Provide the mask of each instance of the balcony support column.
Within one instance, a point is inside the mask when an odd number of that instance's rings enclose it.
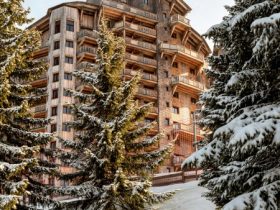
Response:
[[[126,17],[127,16],[123,15],[123,27],[124,25],[123,30],[123,37],[125,40],[126,36],[125,24],[126,22]]]
[[[190,29],[186,31],[183,37],[182,42],[184,46],[187,42],[189,37],[190,37],[191,33]]]
[[[175,54],[172,56],[171,67],[175,61],[177,57],[177,54]]]

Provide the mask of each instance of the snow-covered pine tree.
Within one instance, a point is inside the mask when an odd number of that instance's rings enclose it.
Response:
[[[222,55],[210,57],[210,64],[212,69],[208,71],[208,76],[214,80],[214,84],[210,90],[202,95],[201,100],[203,107],[201,125],[209,132],[206,139],[207,145],[189,158],[182,165],[183,169],[193,165],[201,166],[205,170],[201,178],[201,184],[211,190],[205,195],[224,210],[275,210],[280,209],[279,197],[280,193],[280,105],[280,44],[280,0],[235,0],[235,4],[227,9],[229,13],[220,24],[214,26],[206,33],[207,37],[211,38],[223,48]]]
[[[46,66],[40,62],[31,60],[32,54],[40,46],[40,34],[34,30],[22,29],[23,25],[31,22],[27,17],[28,12],[22,6],[22,0],[0,0],[0,209],[8,210],[16,208],[23,196],[28,196],[34,201],[46,200],[45,196],[40,196],[43,188],[41,184],[36,181],[36,175],[53,171],[44,163],[36,158],[40,151],[40,146],[45,145],[52,138],[50,134],[35,133],[31,131],[34,127],[47,125],[48,121],[44,119],[34,119],[29,107],[42,98],[36,92],[28,83],[37,78],[46,70]],[[18,208],[23,210],[23,207]]]
[[[110,210],[139,210],[148,208],[151,203],[158,202],[171,196],[172,193],[162,194],[154,194],[149,189],[151,185],[151,172],[157,168],[169,152],[170,147],[168,147],[149,152],[148,148],[156,144],[160,139],[161,135],[157,135],[153,137],[144,137],[153,125],[151,124],[144,126],[140,124],[150,107],[148,104],[139,108],[134,100],[138,87],[139,75],[133,78],[129,81],[123,81],[121,75],[125,66],[125,44],[122,38],[115,37],[113,33],[109,31],[104,21],[101,23],[99,33],[97,59],[97,63],[87,67],[86,69],[74,72],[74,76],[81,81],[82,84],[92,88],[88,93],[78,92],[73,92],[74,96],[79,100],[80,104],[73,108],[76,119],[72,124],[77,134],[74,141],[64,140],[64,145],[72,150],[68,153],[63,155],[64,161],[76,169],[74,173],[65,175],[63,179],[68,179],[72,181],[72,186],[62,189],[65,193],[77,198],[74,202],[68,201],[63,204],[64,208]]]

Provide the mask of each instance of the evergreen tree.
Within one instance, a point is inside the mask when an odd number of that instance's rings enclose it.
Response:
[[[223,20],[223,22],[210,28],[206,35],[221,46],[223,50],[222,55],[210,57],[210,65],[212,69],[207,71],[209,77],[214,80],[213,87],[200,98],[203,105],[201,125],[208,131],[206,138],[207,145],[185,161],[181,167],[186,168],[194,164],[204,169],[200,184],[210,189],[206,196],[224,210],[275,210],[280,209],[279,197],[280,193],[280,112],[280,73],[280,0],[235,0],[235,4],[227,9],[229,13]]]
[[[45,200],[44,196],[40,196],[42,188],[40,183],[36,181],[36,175],[44,173],[51,172],[51,169],[35,157],[40,153],[40,146],[47,144],[51,138],[50,134],[43,134],[30,131],[37,126],[44,126],[49,122],[44,119],[34,119],[30,110],[30,106],[35,104],[42,96],[36,94],[41,92],[35,91],[28,83],[37,78],[46,70],[46,66],[39,62],[30,60],[34,51],[39,48],[40,40],[40,34],[34,30],[24,29],[20,29],[24,24],[28,24],[30,21],[27,17],[28,12],[22,6],[22,0],[0,0],[0,209],[8,210],[16,208],[23,196],[29,196],[34,200]]]
[[[76,169],[74,173],[68,174],[62,178],[71,180],[72,186],[62,189],[64,193],[80,199],[67,202],[71,207],[81,209],[116,210],[122,209],[135,210],[145,209],[153,203],[169,197],[172,193],[162,194],[153,194],[149,189],[151,185],[151,180],[150,175],[159,165],[164,160],[170,149],[170,146],[157,150],[148,152],[148,148],[158,143],[160,139],[161,135],[157,135],[153,137],[144,137],[154,124],[144,126],[140,124],[150,107],[150,105],[146,105],[141,107],[136,106],[134,99],[136,93],[139,80],[139,75],[133,78],[129,81],[122,81],[121,74],[125,66],[125,44],[122,38],[117,38],[107,28],[104,20],[100,26],[98,44],[97,63],[89,66],[83,70],[75,71],[74,76],[81,81],[82,84],[92,88],[88,93],[78,92],[72,92],[80,104],[74,107],[73,110],[76,120],[71,124],[77,134],[74,141],[65,140],[64,145],[72,150],[68,153],[63,155],[64,161]],[[64,208],[70,208],[64,204]]]

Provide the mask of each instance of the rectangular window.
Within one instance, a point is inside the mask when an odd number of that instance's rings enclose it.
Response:
[[[190,74],[195,75],[195,70],[194,69],[190,69]]]
[[[166,102],[166,107],[170,107],[170,103],[168,102]]]
[[[150,118],[146,118],[144,119],[145,123],[151,123],[155,120],[151,118]]]
[[[74,21],[68,20],[67,19],[66,30],[69,31],[74,32]]]
[[[177,122],[173,122],[173,129],[180,129],[180,124]]]
[[[63,92],[63,96],[70,97],[71,97],[71,92],[70,92],[66,89],[64,89]]]
[[[54,186],[55,185],[55,181],[54,177],[49,177],[48,180],[50,186]]]
[[[172,65],[173,68],[178,68],[178,63],[176,62],[175,61]]]
[[[65,58],[65,63],[73,64],[73,57],[67,56]]]
[[[173,113],[175,114],[179,114],[179,107],[177,107],[173,106],[172,109]]]
[[[166,91],[168,92],[169,91],[169,87],[167,85],[166,87]]]
[[[69,106],[63,106],[63,113],[66,114],[71,114],[71,107]]]
[[[54,99],[58,98],[58,89],[54,89],[53,91],[52,89],[52,99]]]
[[[177,39],[177,34],[175,32],[173,35],[172,33],[172,38]]]
[[[67,180],[61,180],[61,185],[62,187],[66,187],[69,186],[69,181]]]
[[[179,98],[179,93],[177,92],[176,91],[173,95],[174,98]]]
[[[51,112],[51,116],[56,116],[57,114],[57,107],[52,107]]]
[[[74,46],[74,45],[73,41],[67,40],[66,41],[66,47],[73,48]]]
[[[53,133],[57,131],[57,125],[55,124],[51,124],[51,133]]]
[[[60,41],[55,41],[54,44],[54,50],[60,49]]]
[[[62,130],[66,132],[70,132],[71,131],[71,127],[66,123],[63,123],[62,128]]]
[[[56,141],[52,142],[50,144],[50,149],[52,150],[56,150]]]
[[[55,66],[59,65],[60,61],[60,58],[58,57],[54,57],[53,60],[53,66]]]
[[[59,80],[59,73],[55,73],[54,75],[53,73],[53,82],[58,82]]]
[[[169,126],[170,124],[170,119],[169,118],[165,118],[164,123],[165,126]]]
[[[64,79],[67,80],[72,80],[72,74],[70,73],[64,73]]]
[[[170,77],[169,76],[169,75],[168,71],[164,71],[165,77],[166,78]]]
[[[198,101],[194,98],[191,98],[191,102],[192,104],[196,104],[197,102]]]
[[[60,20],[59,20],[55,22],[55,34],[60,33],[60,24],[61,26],[60,22],[61,24]]]

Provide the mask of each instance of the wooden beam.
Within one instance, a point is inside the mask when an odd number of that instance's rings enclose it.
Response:
[[[175,60],[177,56],[177,54],[175,54],[174,56],[173,54],[171,65],[172,66],[175,61]]]

